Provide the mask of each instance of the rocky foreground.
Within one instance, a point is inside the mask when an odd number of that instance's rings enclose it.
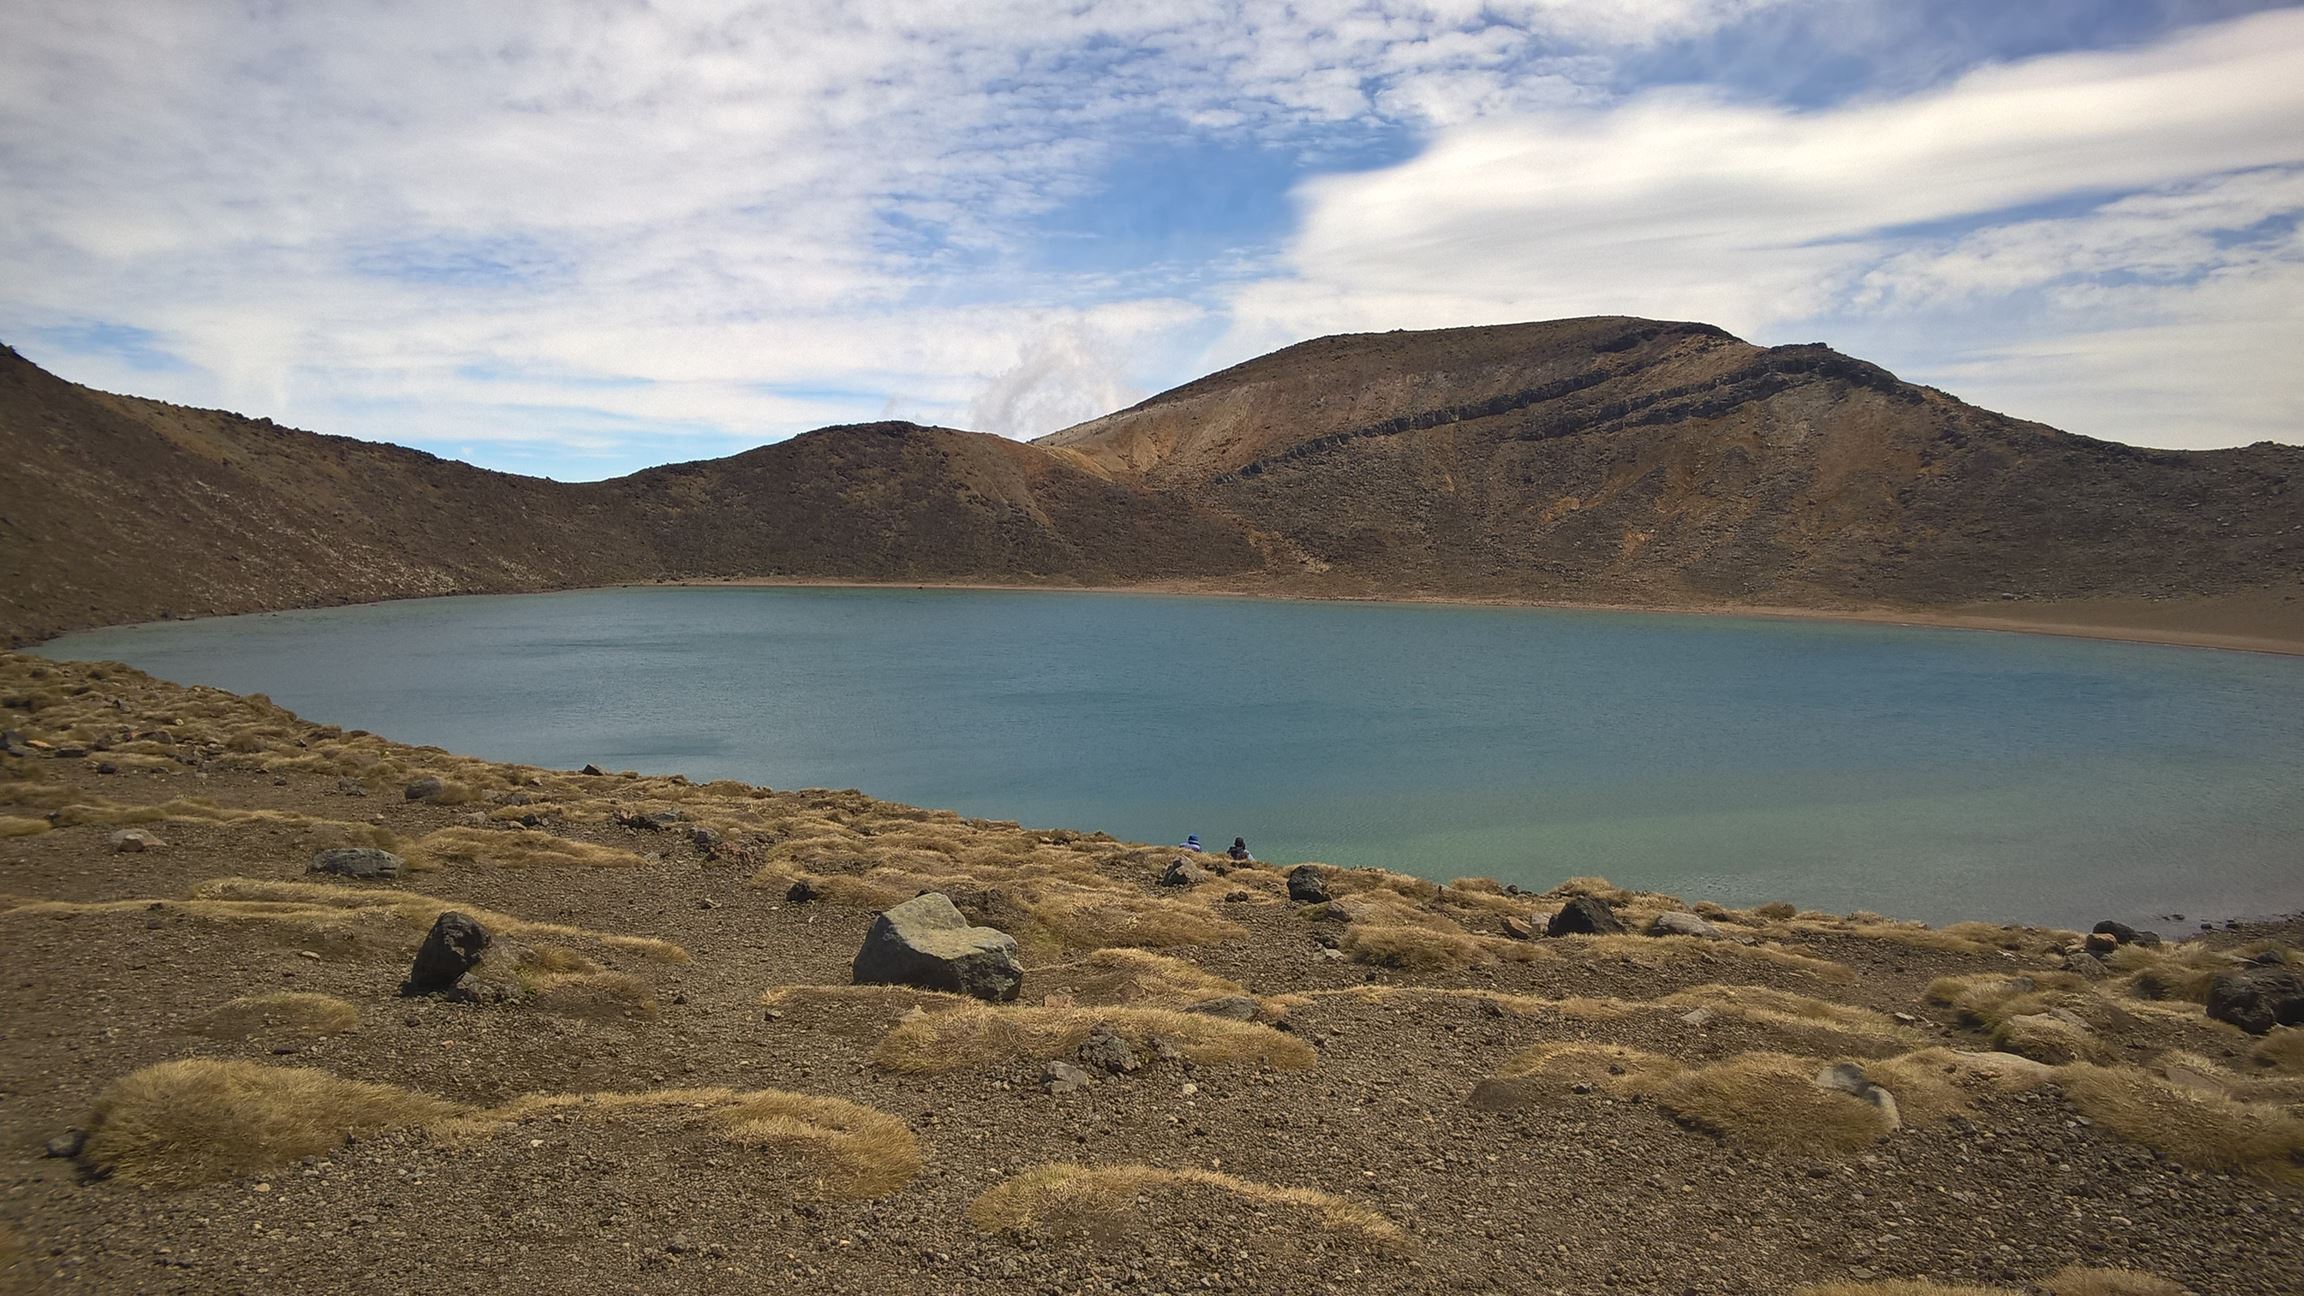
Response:
[[[1739,912],[1575,879],[1545,895],[1372,871],[1248,864],[819,792],[496,765],[307,723],[263,700],[163,684],[132,670],[0,655],[0,1149],[0,1280],[19,1289],[112,1292],[1802,1292],[2286,1293],[2304,1286],[2304,1010],[2295,923],[2160,941],[2144,933],[1914,925],[1769,907]]]

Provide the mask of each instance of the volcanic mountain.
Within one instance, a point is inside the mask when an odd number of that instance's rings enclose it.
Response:
[[[108,622],[470,591],[516,591],[658,579],[760,578],[1178,588],[1340,596],[1444,596],[1673,606],[1915,610],[1994,606],[2159,608],[2158,621],[2236,598],[2304,623],[2304,448],[2268,444],[2205,453],[2151,450],[2079,436],[1983,410],[1819,345],[1760,348],[1706,325],[1608,317],[1520,325],[1328,337],[1277,351],[1033,443],[893,422],[826,429],[736,455],[579,485],[501,474],[407,450],[76,387],[0,350],[0,634],[21,640]]]

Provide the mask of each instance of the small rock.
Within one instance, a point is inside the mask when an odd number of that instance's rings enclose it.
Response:
[[[1213,874],[1186,858],[1178,857],[1171,861],[1157,879],[1159,885],[1166,887],[1186,887],[1210,880]]]
[[[1077,1057],[1084,1066],[1116,1075],[1135,1072],[1142,1064],[1127,1043],[1107,1027],[1099,1023],[1077,1050]]]
[[[2105,979],[2110,973],[2100,958],[2085,952],[2074,952],[2064,956],[2060,963],[2062,970],[2090,981]]]
[[[2119,946],[2119,941],[2114,935],[2107,933],[2091,933],[2083,939],[2082,954],[2100,957],[2116,951]]]
[[[1189,1005],[1184,1011],[1243,1021],[1253,1021],[1260,1007],[1254,998],[1243,995],[1227,995],[1208,999]]]
[[[155,835],[143,829],[125,829],[109,834],[108,841],[114,853],[139,853],[164,847],[165,843]]]
[[[337,779],[336,788],[338,794],[349,797],[365,797],[369,794],[364,784],[360,779],[346,777]]]
[[[604,776],[604,771],[595,764],[588,763],[579,771],[583,776],[597,777]]]
[[[1678,935],[1706,939],[1722,939],[1725,934],[1718,926],[1691,912],[1670,911],[1657,915],[1650,924],[1648,934],[1654,936]]]
[[[100,775],[114,775],[118,773],[118,766],[112,761],[99,761],[95,767],[95,772]]]
[[[2118,945],[2138,944],[2149,947],[2163,944],[2162,939],[2157,933],[2139,930],[2112,920],[2103,920],[2094,925],[2091,934],[2110,935]]]
[[[1900,1116],[1894,1096],[1889,1091],[1870,1081],[1861,1067],[1850,1063],[1841,1063],[1826,1067],[1817,1074],[1814,1081],[1819,1088],[1844,1093],[1868,1103],[1884,1113],[1890,1130],[1901,1128]]]
[[[364,880],[389,880],[399,877],[406,863],[401,856],[381,849],[361,847],[327,849],[317,853],[308,868],[309,872],[330,874]]]
[[[698,908],[704,910],[713,910],[718,908],[719,904],[715,899],[708,897],[701,897],[698,901]]]
[[[1286,878],[1288,895],[1291,901],[1304,904],[1325,903],[1332,898],[1326,886],[1325,879],[1317,869],[1310,865],[1299,865],[1289,871]]]
[[[1500,927],[1505,936],[1515,940],[1528,941],[1536,938],[1536,930],[1533,924],[1524,918],[1512,915],[1505,915],[1500,918]]]
[[[67,1159],[79,1156],[87,1141],[87,1132],[79,1128],[70,1128],[63,1135],[47,1140],[43,1147],[43,1155],[50,1158]]]
[[[1717,1019],[1717,1014],[1709,1007],[1698,1007],[1683,1015],[1678,1019],[1684,1024],[1699,1029],[1710,1027]]]
[[[1093,1083],[1091,1075],[1081,1067],[1072,1063],[1059,1060],[1046,1063],[1041,1079],[1042,1086],[1048,1093],[1068,1093],[1087,1087]]]
[[[800,904],[810,903],[823,898],[823,892],[805,879],[793,883],[786,892],[786,898],[788,902]]]
[[[1580,934],[1622,934],[1626,929],[1606,901],[1590,896],[1571,897],[1547,923],[1547,934],[1552,937]]]
[[[408,782],[403,789],[404,799],[410,801],[431,801],[439,797],[444,789],[444,781],[437,777],[423,776]]]
[[[717,830],[704,826],[698,826],[691,829],[690,834],[691,843],[698,851],[709,855],[715,852],[723,840],[722,834]]]

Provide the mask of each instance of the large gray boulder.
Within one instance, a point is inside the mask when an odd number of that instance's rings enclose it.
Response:
[[[959,993],[990,1001],[1014,1001],[1024,980],[1013,938],[994,928],[971,926],[948,897],[931,891],[889,909],[876,918],[852,964],[852,976],[856,984],[896,984]]]
[[[1590,896],[1576,896],[1571,898],[1552,916],[1547,925],[1547,935],[1554,937],[1582,934],[1623,934],[1626,928],[1606,902]]]
[[[1648,934],[1656,936],[1678,935],[1704,939],[1723,939],[1726,935],[1718,926],[1695,914],[1681,911],[1668,911],[1657,915],[1650,924]]]

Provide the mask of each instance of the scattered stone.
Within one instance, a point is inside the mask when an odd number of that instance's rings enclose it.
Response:
[[[962,993],[984,1000],[1005,1002],[1016,999],[1024,979],[1013,938],[995,928],[970,926],[948,896],[931,891],[880,913],[868,932],[851,968],[856,984],[898,984]]]
[[[1537,932],[1533,924],[1525,918],[1512,915],[1505,915],[1500,918],[1500,926],[1504,935],[1511,939],[1525,941],[1536,939]]]
[[[364,784],[360,779],[346,777],[337,779],[336,788],[338,795],[350,797],[365,797],[369,794]]]
[[[2259,966],[2244,971],[2220,973],[2211,981],[2205,1003],[2208,1017],[2235,1025],[2252,1034],[2267,1034],[2274,1025],[2304,1026],[2304,974],[2284,966]]]
[[[698,901],[698,908],[702,910],[713,910],[719,908],[719,903],[714,899],[710,897],[701,897]]]
[[[1587,896],[1571,897],[1550,919],[1547,925],[1547,934],[1552,937],[1579,934],[1624,934],[1625,928],[1606,901]]]
[[[19,757],[29,757],[33,753],[22,733],[14,730],[0,731],[0,754]]]
[[[1254,998],[1244,995],[1228,995],[1203,1000],[1189,1005],[1184,1011],[1244,1021],[1253,1020],[1259,1010],[1258,1002]]]
[[[2136,944],[2151,947],[2163,944],[2162,938],[2156,932],[2142,931],[2112,920],[2097,922],[2092,929],[2092,934],[2109,935],[2120,945]]]
[[[95,767],[95,772],[100,775],[116,775],[119,769],[115,762],[107,761],[98,761]]]
[[[491,943],[491,936],[480,923],[468,915],[452,910],[440,914],[421,945],[400,992],[404,996],[443,994],[454,990],[461,979],[478,964]]]
[[[722,834],[717,830],[704,826],[698,826],[691,829],[690,834],[691,843],[698,851],[709,855],[715,853],[723,840]]]
[[[2084,938],[2082,952],[2087,955],[2102,957],[2113,952],[2120,946],[2117,938],[2107,933],[2093,933]]]
[[[801,880],[793,883],[787,890],[786,898],[789,903],[806,904],[822,899],[825,894],[807,880]]]
[[[1861,1067],[1851,1063],[1841,1063],[1825,1067],[1814,1079],[1818,1087],[1856,1097],[1880,1110],[1886,1116],[1890,1130],[1902,1127],[1896,1101],[1890,1091],[1870,1081]]]
[[[150,832],[140,829],[125,829],[111,833],[107,839],[111,848],[115,853],[137,853],[163,848],[166,843]]]
[[[604,776],[605,772],[595,764],[587,763],[579,772],[583,776],[598,777]]]
[[[1683,1015],[1678,1019],[1684,1024],[1697,1029],[1707,1028],[1717,1020],[1717,1014],[1709,1007],[1698,1007]]]
[[[1207,870],[1183,857],[1177,857],[1171,861],[1157,879],[1159,885],[1169,887],[1184,887],[1210,880],[1213,875]]]
[[[1093,1077],[1080,1066],[1057,1059],[1046,1064],[1041,1079],[1042,1087],[1049,1093],[1068,1093],[1087,1087],[1093,1083]]]
[[[403,789],[404,800],[413,801],[432,801],[439,797],[444,789],[444,783],[442,779],[432,776],[423,776],[408,782]]]
[[[1305,904],[1326,903],[1332,898],[1321,873],[1311,865],[1299,865],[1289,871],[1286,877],[1288,896],[1291,901]]]
[[[1678,911],[1670,911],[1656,915],[1648,930],[1648,934],[1654,936],[1678,935],[1706,939],[1723,939],[1726,935],[1718,926],[1693,913]]]
[[[1098,1024],[1076,1051],[1079,1061],[1086,1067],[1115,1075],[1131,1073],[1139,1069],[1141,1063],[1127,1043],[1105,1025]]]
[[[62,1135],[47,1140],[43,1147],[43,1155],[50,1158],[69,1159],[80,1155],[87,1141],[87,1132],[79,1128],[70,1128]]]
[[[2102,960],[2094,955],[2084,952],[2073,952],[2065,955],[2060,964],[2062,970],[2091,981],[2104,979],[2110,974]]]
[[[406,865],[402,856],[381,849],[361,847],[357,848],[333,848],[318,852],[309,867],[309,872],[330,874],[363,880],[389,880],[399,877]]]

